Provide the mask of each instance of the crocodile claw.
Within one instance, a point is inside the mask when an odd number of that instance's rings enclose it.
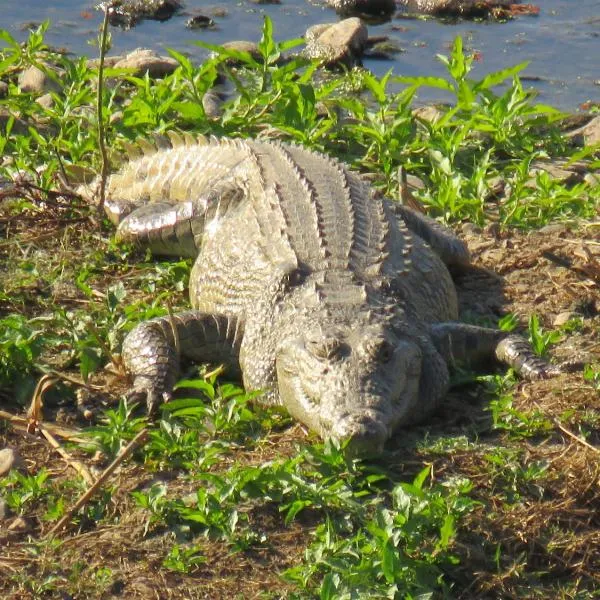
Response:
[[[160,405],[169,401],[173,398],[171,392],[157,390],[146,382],[136,382],[132,388],[125,394],[128,401],[143,403],[145,402],[147,409],[147,413],[149,417],[155,415]]]

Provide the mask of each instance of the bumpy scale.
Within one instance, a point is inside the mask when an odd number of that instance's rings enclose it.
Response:
[[[262,391],[259,402],[284,405],[292,415],[323,437],[347,441],[355,454],[377,454],[397,427],[421,420],[441,403],[449,385],[448,365],[458,362],[474,363],[494,355],[529,378],[548,376],[553,369],[535,357],[520,338],[493,330],[459,323],[455,288],[445,265],[469,263],[469,254],[463,243],[434,221],[407,208],[373,196],[367,186],[340,162],[297,146],[256,140],[199,139],[172,134],[170,143],[160,149],[146,143],[141,154],[108,180],[106,212],[118,226],[117,238],[145,244],[156,254],[197,256],[190,279],[191,311],[142,323],[124,340],[123,359],[133,378],[132,394],[146,398],[150,411],[169,396],[179,374],[180,357],[199,362],[224,363],[240,374],[247,389]]]

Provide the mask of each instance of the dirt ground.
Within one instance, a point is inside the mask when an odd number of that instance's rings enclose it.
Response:
[[[456,275],[462,314],[470,320],[494,319],[509,312],[516,313],[524,326],[529,315],[538,314],[545,329],[576,318],[578,324],[566,330],[563,340],[550,351],[555,362],[565,363],[566,373],[550,380],[519,383],[513,393],[515,410],[528,412],[536,409],[554,425],[552,431],[541,437],[511,438],[491,430],[486,394],[480,385],[461,386],[450,393],[446,405],[428,424],[403,433],[391,443],[388,459],[408,475],[431,463],[434,478],[467,477],[474,483],[473,497],[483,502],[461,525],[454,547],[461,564],[447,574],[456,598],[575,598],[578,589],[600,589],[600,391],[581,374],[583,364],[600,362],[600,227],[594,222],[572,230],[564,225],[553,225],[532,233],[481,231],[466,226],[463,231],[473,256],[473,268]],[[160,565],[173,540],[168,532],[157,530],[145,536],[145,515],[135,505],[129,493],[155,480],[168,480],[170,489],[186,494],[198,486],[175,473],[150,473],[134,462],[128,462],[109,480],[113,494],[106,521],[114,523],[61,534],[61,546],[42,541],[52,525],[41,518],[42,511],[28,513],[19,528],[10,529],[11,519],[0,523],[0,596],[9,599],[36,597],[86,598],[229,598],[290,597],[293,588],[281,580],[279,572],[300,561],[316,524],[309,513],[286,526],[277,508],[266,506],[248,515],[268,536],[268,543],[258,549],[233,554],[221,543],[199,539],[206,561],[193,575],[170,573]],[[522,465],[543,462],[547,467],[542,489],[533,489],[518,502],[507,503],[505,495],[512,473],[491,469],[481,445],[491,450],[499,445],[518,455]],[[17,447],[30,474],[46,468],[51,478],[70,479],[73,473],[44,440],[4,424],[0,428],[0,447]],[[256,463],[294,452],[294,444],[306,434],[295,424],[284,431],[269,436],[259,451],[231,457]],[[469,430],[470,441],[480,442],[477,451],[466,445],[451,452],[435,452],[421,440],[462,435]],[[71,594],[44,593],[43,583],[56,574],[71,579]],[[97,596],[90,590],[91,574],[99,578],[106,567],[112,571],[111,585]],[[502,564],[489,563],[496,549],[501,549]],[[529,587],[530,576],[543,572],[535,587]],[[72,449],[75,456],[88,464],[91,457]],[[554,596],[552,590],[558,585],[572,590]],[[48,250],[52,245],[46,238],[35,242]],[[82,490],[73,489],[73,500]]]

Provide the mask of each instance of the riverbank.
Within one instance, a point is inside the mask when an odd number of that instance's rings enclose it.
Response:
[[[443,76],[444,72],[435,55],[446,54],[455,36],[460,35],[469,51],[476,53],[475,76],[481,78],[488,72],[496,71],[526,59],[531,62],[525,85],[541,93],[539,100],[566,111],[575,112],[583,102],[599,102],[598,74],[594,59],[597,40],[597,3],[593,0],[584,0],[574,3],[569,0],[546,0],[539,4],[540,14],[517,17],[507,22],[430,19],[407,20],[400,10],[391,20],[369,26],[371,36],[386,36],[400,52],[384,58],[365,60],[365,65],[379,77],[392,68],[396,74],[411,76],[423,74]],[[113,26],[111,33],[114,52],[121,55],[142,46],[162,54],[167,46],[189,55],[193,61],[203,60],[208,53],[193,43],[198,40],[217,45],[234,40],[257,41],[264,15],[272,18],[278,39],[299,38],[310,25],[339,20],[335,11],[319,1],[293,0],[267,4],[244,0],[224,6],[211,5],[201,0],[187,0],[183,8],[166,21],[147,20],[128,30]],[[37,25],[47,18],[52,22],[45,41],[52,46],[65,49],[76,55],[95,56],[97,47],[94,42],[103,15],[85,0],[64,0],[48,3],[37,0],[26,0],[4,7],[3,24],[20,41],[26,39],[31,24]],[[189,30],[185,22],[201,13],[214,21],[214,27]],[[422,91],[422,103],[449,99]]]

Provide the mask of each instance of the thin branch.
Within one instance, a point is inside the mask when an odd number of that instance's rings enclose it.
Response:
[[[143,428],[118,455],[100,476],[94,484],[89,488],[56,524],[48,533],[46,537],[52,537],[64,527],[68,525],[70,520],[76,512],[80,510],[105,482],[108,478],[125,459],[131,455],[138,445],[144,442],[148,434],[148,430]]]
[[[108,154],[106,149],[103,105],[104,71],[104,64],[106,51],[108,28],[109,15],[112,8],[112,1],[108,1],[104,6],[104,16],[102,24],[100,43],[100,56],[98,70],[97,101],[98,143],[102,161],[101,168],[98,208],[99,212],[103,210],[105,199],[106,183],[110,167],[109,163]]]
[[[68,465],[78,472],[79,474],[86,482],[90,486],[94,484],[94,479],[87,467],[79,461],[70,456],[68,452],[63,448],[46,427],[40,423],[38,423],[38,429],[52,447],[58,452]]]

